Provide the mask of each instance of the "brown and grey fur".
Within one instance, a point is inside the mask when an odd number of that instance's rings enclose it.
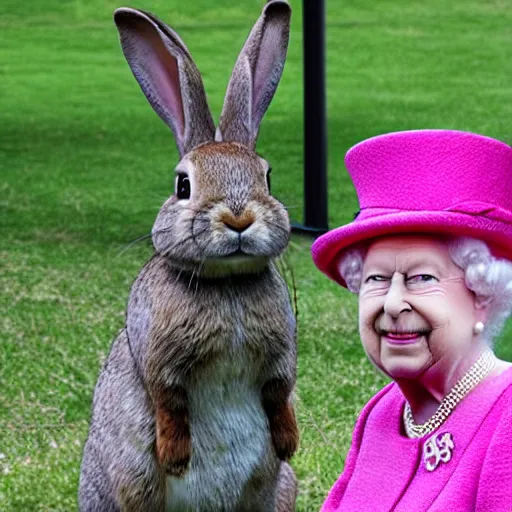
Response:
[[[295,323],[286,285],[272,261],[288,246],[289,222],[285,208],[269,194],[266,180],[269,164],[254,152],[259,125],[276,89],[283,68],[288,40],[290,8],[283,0],[268,2],[239,56],[230,81],[220,122],[216,133],[199,73],[179,36],[151,14],[123,7],[114,13],[123,50],[135,76],[151,105],[173,131],[181,158],[176,171],[189,177],[191,192],[188,200],[172,195],[159,212],[151,234],[155,252],[132,286],[127,311],[126,324],[113,344],[95,390],[89,435],[84,450],[80,479],[79,502],[81,512],[148,511],[208,511],[286,512],[294,510],[298,484],[288,461],[298,447],[298,430],[291,399],[296,377]]]

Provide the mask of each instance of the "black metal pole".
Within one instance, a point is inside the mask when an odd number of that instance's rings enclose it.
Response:
[[[320,234],[328,231],[327,186],[327,140],[326,117],[325,72],[325,7],[324,0],[303,0],[303,42],[304,64],[304,213],[304,226],[294,226],[294,231],[307,232],[313,234]]]

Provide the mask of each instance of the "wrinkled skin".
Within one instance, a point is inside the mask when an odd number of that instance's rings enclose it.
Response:
[[[486,346],[486,341],[472,331],[477,321],[485,322],[487,311],[478,301],[473,292],[467,288],[464,278],[464,271],[453,262],[443,241],[434,237],[406,235],[381,238],[372,243],[368,248],[364,262],[362,284],[359,296],[359,326],[362,343],[369,358],[375,365],[399,384],[419,418],[428,418],[456,382],[470,367]]]

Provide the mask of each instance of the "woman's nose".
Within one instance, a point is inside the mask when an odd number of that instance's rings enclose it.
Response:
[[[384,312],[395,318],[398,317],[401,312],[405,311],[409,311],[412,309],[406,298],[406,294],[407,292],[404,281],[404,276],[401,274],[395,273],[391,280],[390,286],[386,295],[384,306]]]

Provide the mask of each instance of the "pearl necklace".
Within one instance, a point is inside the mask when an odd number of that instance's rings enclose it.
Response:
[[[406,433],[409,438],[419,438],[429,434],[441,426],[464,396],[488,375],[492,370],[496,363],[496,358],[491,349],[486,349],[479,358],[467,372],[462,377],[445,397],[440,404],[434,415],[424,424],[415,424],[410,406],[407,401],[404,410],[403,417]]]

